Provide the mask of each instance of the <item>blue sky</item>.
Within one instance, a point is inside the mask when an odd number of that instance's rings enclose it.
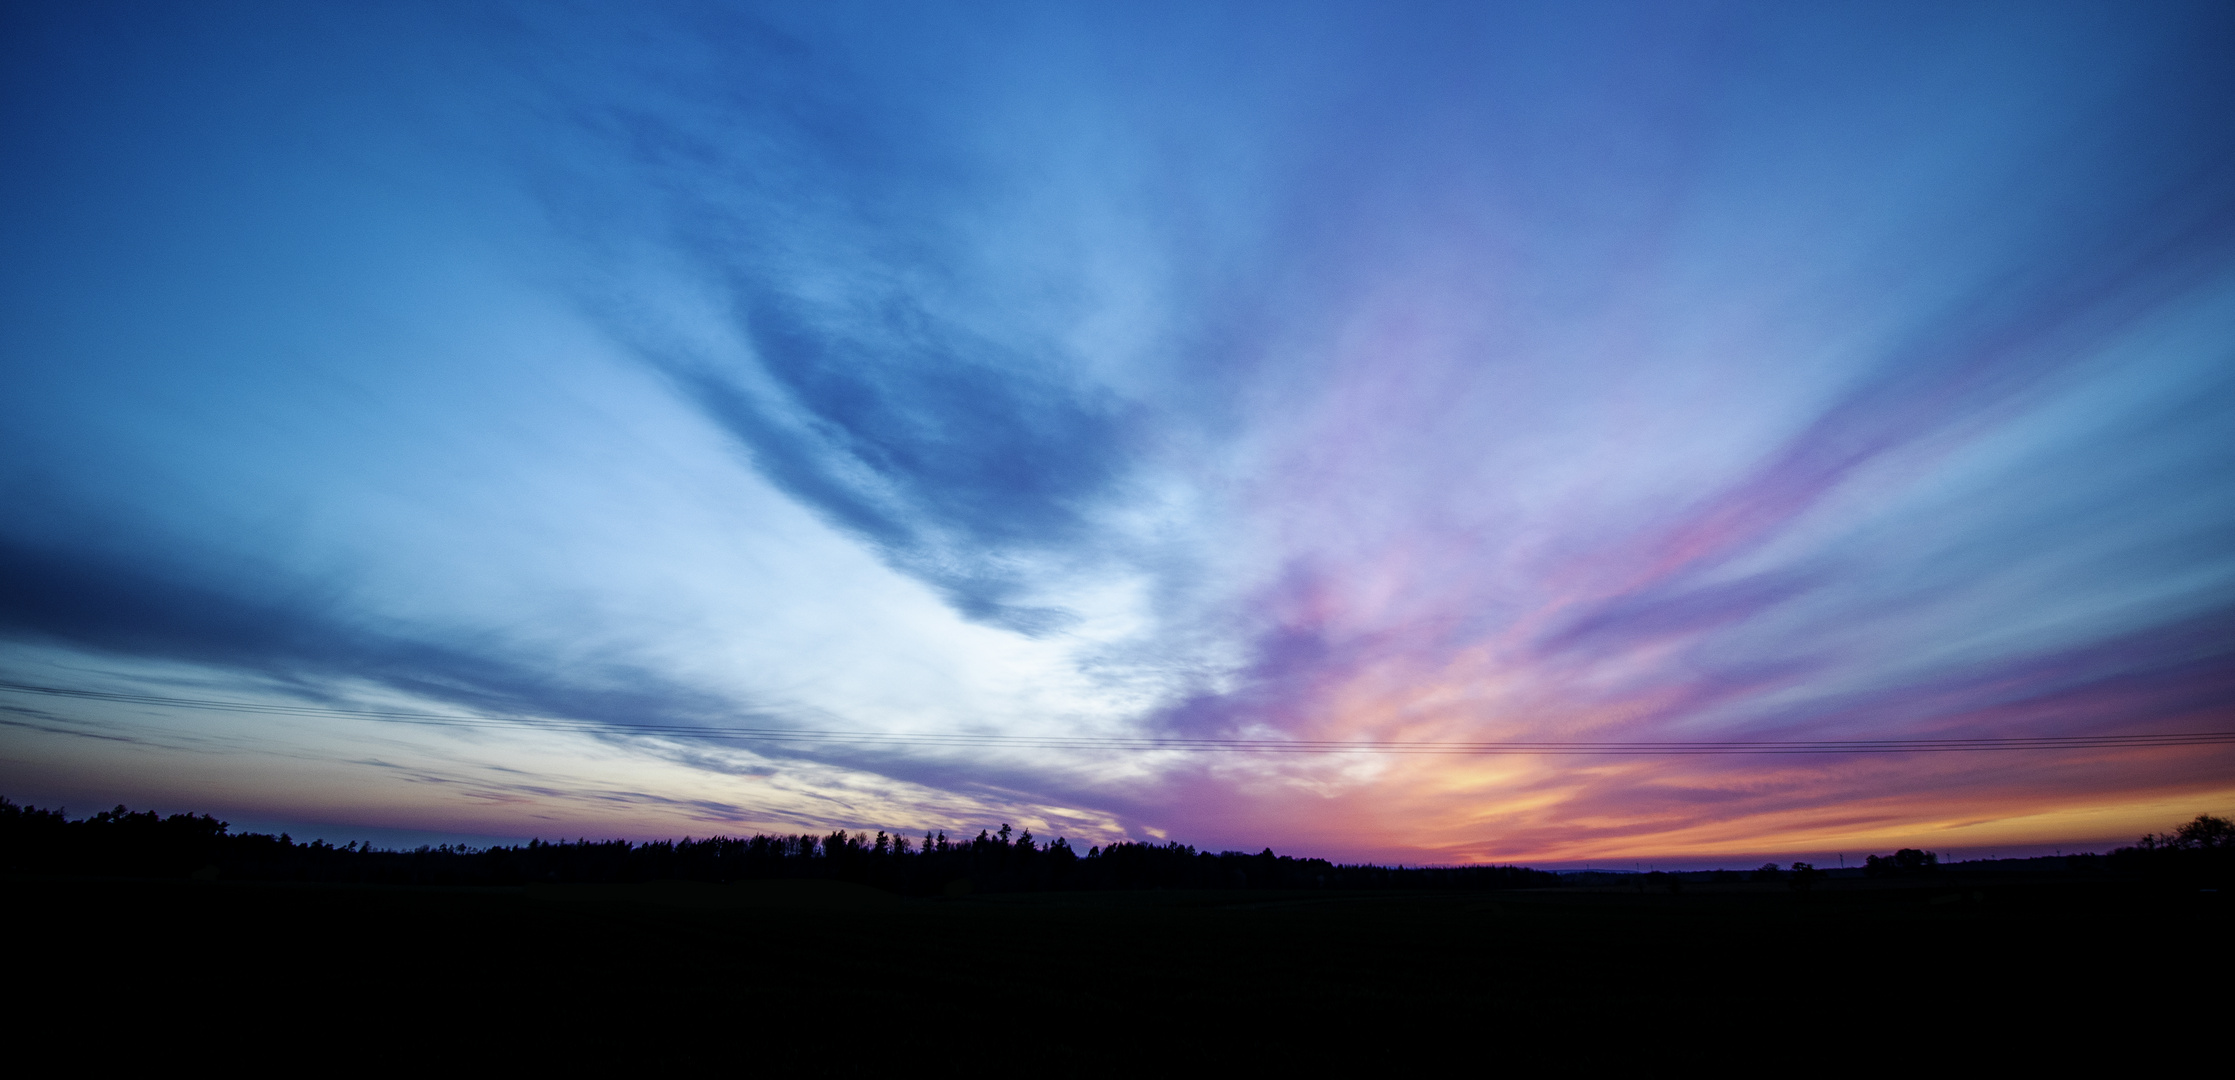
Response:
[[[1015,739],[1200,737],[1347,742],[2116,736],[2235,728],[2235,76],[2224,62],[2235,24],[2223,6],[1324,5],[1022,6],[21,4],[5,15],[0,202],[0,682],[133,697],[0,692],[0,789],[19,801],[205,810],[309,833],[503,837],[1020,826],[1097,842],[1124,836],[1401,861],[1704,859],[1913,846],[2009,852],[2116,840],[2235,805],[2225,747],[1846,756],[1552,757],[1079,751]],[[539,719],[495,727],[409,724],[365,712]],[[738,741],[735,727],[905,738]]]

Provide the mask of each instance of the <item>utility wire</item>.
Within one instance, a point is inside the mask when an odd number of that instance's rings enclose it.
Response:
[[[225,701],[62,688],[0,681],[3,692],[176,708],[287,716],[345,718],[433,727],[532,730],[560,733],[652,735],[729,741],[941,748],[999,748],[1157,752],[1226,752],[1294,754],[1599,755],[1839,754],[2103,749],[2235,745],[2235,731],[2113,735],[1815,740],[1582,741],[1390,741],[1235,739],[1196,737],[1118,737],[838,731],[668,724],[613,724],[572,719],[327,708],[305,705]]]

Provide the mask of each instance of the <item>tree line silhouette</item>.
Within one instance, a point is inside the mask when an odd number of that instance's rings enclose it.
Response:
[[[2235,822],[2208,814],[2203,814],[2165,834],[2145,834],[2134,845],[2119,847],[2107,854],[2078,854],[2059,857],[2066,872],[2118,874],[2124,876],[2214,884],[2235,877]],[[1867,876],[1878,878],[1931,878],[1944,871],[1937,852],[1902,848],[1889,856],[1867,856],[1864,869]]]
[[[577,840],[479,848],[456,844],[387,850],[360,843],[296,842],[287,834],[237,833],[211,815],[134,813],[121,806],[73,822],[60,810],[21,806],[0,796],[0,873],[106,877],[151,877],[415,885],[518,885],[542,883],[632,883],[678,879],[714,883],[790,879],[837,880],[913,896],[1008,892],[1157,889],[1501,890],[1559,885],[1556,873],[1517,866],[1394,867],[1235,851],[1209,852],[1179,843],[1119,842],[1078,852],[1063,837],[1047,843],[1007,825],[961,840],[933,831],[916,841],[883,832],[718,837],[646,842]],[[2209,884],[2235,878],[2235,822],[2201,814],[2189,823],[2106,854],[2064,857],[2066,870]],[[1867,856],[1863,871],[1871,877],[1922,878],[1944,872],[1937,853],[1903,848],[1888,856]],[[1824,872],[1804,862],[1785,871],[1770,863],[1746,876],[1807,892]]]
[[[8,873],[421,885],[517,885],[543,883],[632,883],[671,879],[716,883],[787,879],[838,880],[914,896],[1001,892],[1148,889],[1349,889],[1486,890],[1557,885],[1554,873],[1513,866],[1407,867],[1337,864],[1325,859],[1201,850],[1180,843],[1121,842],[1077,852],[1064,837],[1047,843],[1007,825],[962,840],[932,831],[918,841],[877,831],[638,842],[580,840],[478,848],[451,844],[396,851],[358,843],[296,842],[287,834],[236,833],[211,815],[134,813],[121,806],[72,822],[63,811],[20,806],[0,796],[0,869]]]

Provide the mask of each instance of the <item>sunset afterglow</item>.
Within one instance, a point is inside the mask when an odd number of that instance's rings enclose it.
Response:
[[[2162,740],[2235,730],[2235,9],[2225,5],[458,5],[19,5],[6,14],[0,283],[0,795],[81,812],[119,802],[343,841],[1025,828],[1084,847],[1126,838],[1382,862],[1714,866],[1928,847],[1954,856],[2103,848],[2235,804],[2235,739]]]

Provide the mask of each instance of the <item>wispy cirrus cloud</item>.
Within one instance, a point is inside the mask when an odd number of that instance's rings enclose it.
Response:
[[[2235,572],[2225,344],[2235,323],[2235,195],[2224,11],[2069,9],[2018,26],[1982,14],[1525,9],[1376,12],[1330,8],[1156,14],[1003,10],[965,24],[918,12],[346,11],[189,39],[47,12],[15,15],[9,184],[11,244],[1,487],[22,511],[0,526],[0,631],[17,668],[166,665],[254,691],[568,717],[599,732],[569,765],[524,743],[471,768],[479,806],[593,806],[605,791],[647,815],[896,826],[1002,812],[1087,829],[1369,857],[1592,859],[1627,850],[1754,852],[1933,832],[1997,843],[2125,829],[2170,800],[2225,798],[2223,754],[2105,751],[2094,771],[2036,757],[1568,759],[1061,753],[805,744],[745,749],[649,729],[736,722],[869,731],[1385,740],[2125,731],[2226,721]],[[413,793],[388,808],[422,824],[467,805]]]

